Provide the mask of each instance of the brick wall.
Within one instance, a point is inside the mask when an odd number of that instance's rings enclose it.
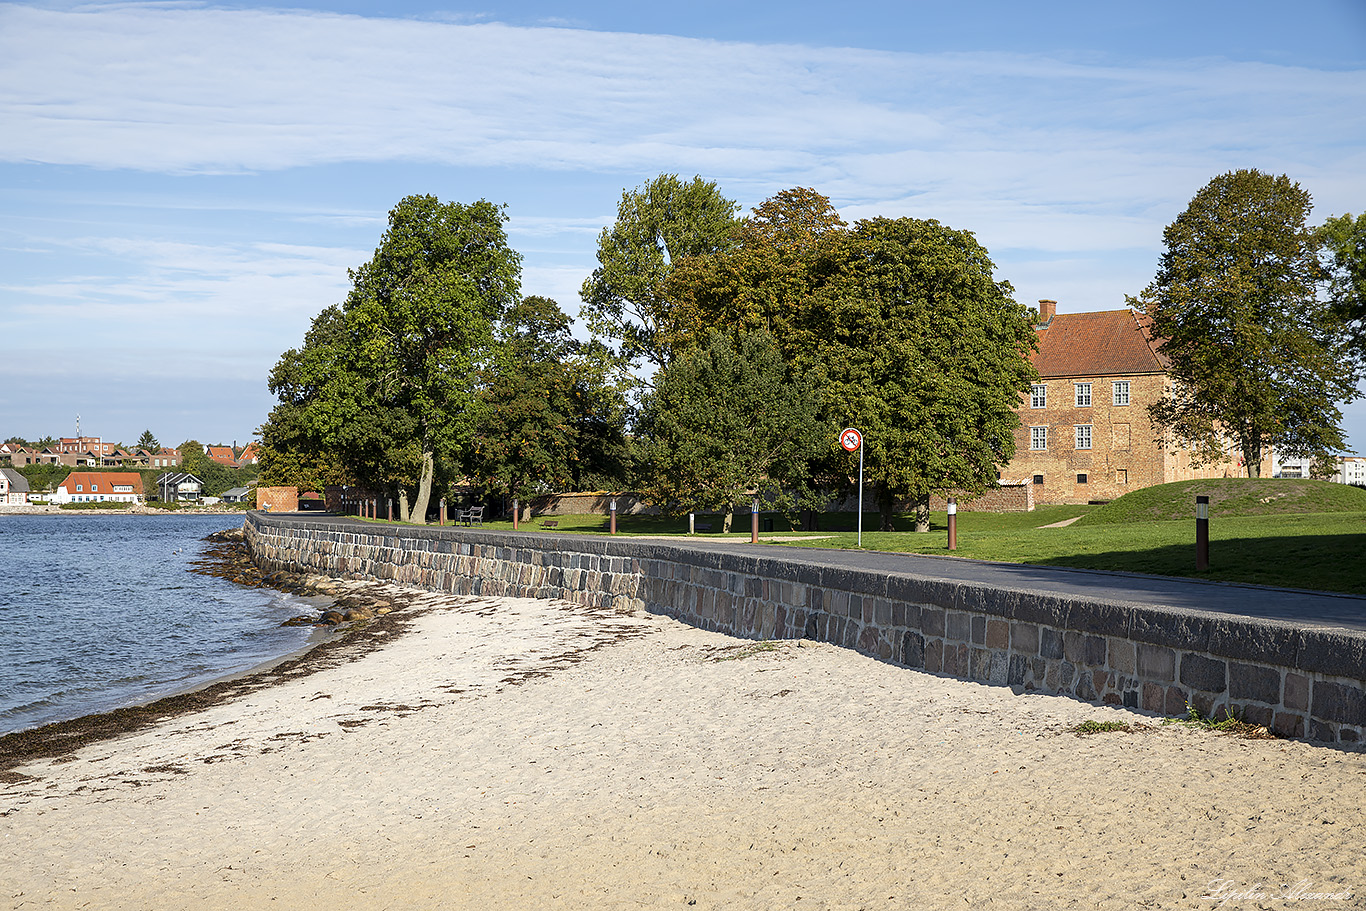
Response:
[[[298,508],[298,492],[296,487],[257,487],[256,492],[256,508],[273,512],[295,512]]]

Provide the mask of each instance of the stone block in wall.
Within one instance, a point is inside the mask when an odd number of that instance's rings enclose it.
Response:
[[[1284,737],[1298,738],[1304,736],[1304,718],[1300,715],[1288,712],[1276,712],[1273,717],[1272,730]]]
[[[1064,644],[1063,635],[1055,628],[1044,626],[1041,630],[1040,655],[1046,659],[1062,659],[1064,655]]]
[[[1307,711],[1309,706],[1310,679],[1304,676],[1287,671],[1284,675],[1282,697],[1282,704],[1288,709],[1294,711]]]
[[[907,630],[902,637],[901,663],[908,667],[915,668],[923,668],[925,664],[925,641],[923,635],[913,630]]]
[[[1173,716],[1180,716],[1188,713],[1188,703],[1189,695],[1187,691],[1178,686],[1169,686],[1166,690],[1166,695],[1164,713]]]
[[[1009,654],[1007,673],[1007,684],[1013,687],[1024,686],[1028,669],[1028,659],[1025,655],[1017,653]]]
[[[1036,624],[1015,622],[1010,624],[1010,648],[1013,652],[1029,656],[1039,655],[1039,628]]]
[[[946,619],[944,610],[931,607],[922,607],[921,612],[921,629],[927,637],[944,637],[946,632]]]
[[[1298,648],[1294,663],[1295,667],[1303,671],[1366,681],[1366,633],[1315,629],[1298,630]]]
[[[1180,682],[1185,686],[1210,693],[1223,693],[1227,687],[1227,664],[1224,660],[1212,658],[1195,652],[1183,653],[1180,660]]]
[[[1141,678],[1163,683],[1167,683],[1175,680],[1175,653],[1173,649],[1144,644],[1139,644],[1137,649],[1138,667],[1138,674]]]
[[[925,647],[925,670],[932,673],[943,673],[943,641],[939,639],[933,639],[926,642]]]
[[[970,615],[959,611],[949,611],[946,615],[946,628],[945,637],[953,641],[966,643],[970,641],[971,633]]]
[[[986,616],[979,614],[971,615],[971,642],[975,645],[985,645],[986,633]]]
[[[1249,699],[1271,705],[1280,704],[1282,686],[1281,671],[1272,668],[1235,662],[1229,662],[1229,694],[1231,699],[1238,700]]]
[[[1107,664],[1119,674],[1132,676],[1136,673],[1137,665],[1137,648],[1135,642],[1110,636],[1107,640]]]
[[[999,651],[1007,651],[1010,647],[1010,625],[1007,620],[995,618],[988,618],[986,624],[985,644],[988,648]]]
[[[1366,694],[1359,688],[1331,681],[1315,680],[1312,689],[1312,716],[1329,721],[1357,726],[1366,725]]]

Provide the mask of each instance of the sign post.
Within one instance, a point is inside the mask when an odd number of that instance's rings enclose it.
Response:
[[[861,548],[862,517],[863,509],[863,453],[862,449],[863,439],[861,432],[853,427],[842,430],[840,437],[840,444],[847,452],[859,452],[858,502],[857,525],[857,546]]]

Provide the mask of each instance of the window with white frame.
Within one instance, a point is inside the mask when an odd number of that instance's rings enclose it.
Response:
[[[1112,383],[1113,393],[1113,405],[1118,406],[1126,406],[1130,404],[1130,385],[1129,381],[1116,381]]]
[[[1030,446],[1031,450],[1047,450],[1047,426],[1031,426],[1030,431]]]
[[[1075,448],[1079,450],[1088,450],[1092,448],[1092,425],[1075,425]]]
[[[1031,408],[1044,408],[1047,404],[1047,386],[1039,383],[1031,386]]]
[[[1092,403],[1092,383],[1074,383],[1075,395],[1075,405],[1078,407],[1089,407]]]

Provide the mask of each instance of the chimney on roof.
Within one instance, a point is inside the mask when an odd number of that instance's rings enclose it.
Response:
[[[1056,300],[1041,299],[1039,302],[1039,324],[1043,326],[1049,325],[1053,319],[1056,313]]]

